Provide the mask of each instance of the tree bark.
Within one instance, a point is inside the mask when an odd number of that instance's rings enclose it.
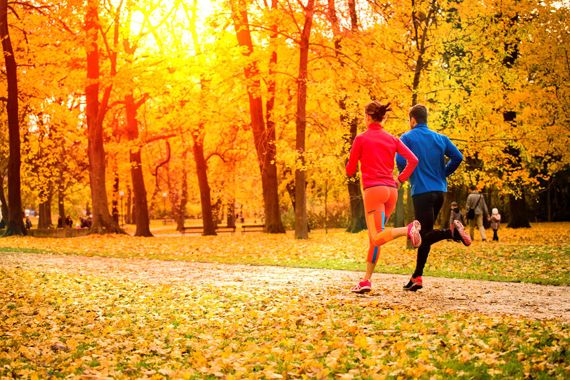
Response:
[[[201,207],[203,226],[203,235],[216,235],[216,228],[213,217],[211,197],[207,173],[207,165],[204,154],[203,143],[203,136],[200,135],[201,131],[192,131],[193,143],[193,150],[200,192]],[[204,129],[204,126],[200,124],[200,129]]]
[[[128,224],[133,224],[134,217],[133,216],[134,212],[133,207],[133,199],[131,187],[127,185],[125,213],[125,223]]]
[[[259,78],[259,69],[255,61],[244,67],[244,73],[248,86],[248,95],[252,129],[261,176],[264,204],[265,226],[266,232],[273,233],[281,233],[285,232],[281,219],[279,205],[277,172],[277,168],[275,163],[276,153],[274,142],[275,134],[265,128],[265,123],[263,115],[263,105],[260,93],[261,85]],[[253,46],[250,32],[246,2],[242,0],[230,0],[231,11],[238,42],[240,46],[245,47],[244,56],[249,57],[253,51]]]
[[[305,20],[300,41],[300,58],[298,78],[296,125],[296,150],[299,158],[295,174],[295,237],[298,239],[308,239],[308,225],[306,203],[306,179],[305,158],[306,124],[306,111],[309,45],[313,17],[315,0],[308,0],[305,10]]]
[[[23,211],[21,197],[21,179],[20,168],[21,164],[20,147],[20,140],[18,102],[18,90],[17,67],[9,33],[8,20],[8,0],[0,0],[0,35],[5,62],[7,82],[7,113],[8,119],[9,141],[8,180],[8,201],[9,205],[8,216],[8,222],[5,236],[18,235],[26,235],[26,229],[23,220]]]
[[[123,210],[119,210],[120,188],[120,181],[117,164],[116,157],[114,161],[113,172],[113,178],[112,201],[112,216],[116,223],[120,226],[120,214]]]
[[[87,9],[85,20],[86,40],[87,70],[86,101],[86,106],[85,110],[88,130],[88,151],[90,186],[92,201],[92,214],[93,220],[91,228],[91,233],[124,233],[113,219],[108,209],[105,175],[105,156],[102,127],[106,105],[99,106],[99,81],[100,77],[98,37],[99,24],[98,15],[98,0],[88,0]]]
[[[186,163],[188,150],[185,145],[184,135],[182,138],[182,142],[184,149],[182,153],[182,173],[180,182],[175,181],[175,184],[180,186],[177,190],[172,184],[172,180],[170,171],[168,167],[167,177],[168,183],[169,195],[172,206],[173,217],[176,223],[176,230],[180,232],[184,232],[184,226],[186,214],[185,213],[186,207],[188,200],[188,191],[187,184],[188,172]]]
[[[39,204],[39,211],[38,228],[42,228],[46,229],[53,226],[52,221],[51,205],[52,203],[52,195],[51,184],[47,190],[41,193],[41,199],[46,199]]]
[[[509,196],[510,219],[507,226],[510,228],[530,228],[531,226],[529,220],[528,211],[524,194],[519,198],[512,195]]]
[[[349,16],[350,14],[351,22],[351,29],[354,33],[358,28],[358,20],[356,8],[356,4],[355,0],[348,0]]]
[[[58,185],[58,191],[57,195],[58,199],[58,213],[62,218],[64,222],[64,226],[67,227],[67,225],[65,222],[66,216],[67,216],[65,212],[65,195],[64,190],[60,187]]]
[[[134,94],[130,93],[125,96],[126,128],[126,133],[127,139],[135,146],[131,146],[129,155],[131,170],[131,178],[133,187],[135,210],[136,208],[135,221],[136,227],[135,236],[152,237],[153,235],[150,230],[150,222],[148,210],[147,196],[142,169],[141,148],[138,141],[139,133],[137,115],[137,110],[144,102],[146,97],[135,103],[133,95]]]
[[[360,177],[348,178],[347,187],[349,197],[351,217],[347,232],[356,233],[366,229],[365,211],[364,208]],[[341,122],[349,124],[349,133],[345,134],[344,138],[345,142],[345,155],[348,155],[357,133],[358,121],[356,117],[350,117],[346,110],[346,105],[344,100],[339,102],[341,110]],[[347,162],[345,159],[345,166]]]
[[[7,201],[5,196],[4,187],[4,182],[5,178],[3,174],[0,174],[0,209],[2,216],[0,221],[0,225],[5,227],[7,224],[9,213],[9,211]]]
[[[277,233],[284,232],[285,230],[281,220],[278,193],[278,185],[277,168],[275,164],[276,158],[276,138],[274,110],[276,89],[276,75],[273,69],[277,63],[277,45],[278,27],[275,22],[271,27],[270,43],[271,53],[269,65],[268,98],[266,104],[266,128],[264,141],[265,147],[265,154],[262,172],[262,177],[267,178],[261,182],[265,182],[264,196],[266,231]],[[277,4],[277,0],[272,0],[272,10],[276,12]]]
[[[42,201],[39,205],[39,209],[38,228],[41,229],[45,229],[49,228],[53,226],[52,222],[51,209],[51,195],[48,199],[43,202]]]

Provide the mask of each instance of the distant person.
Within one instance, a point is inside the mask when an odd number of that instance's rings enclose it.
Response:
[[[428,115],[427,109],[424,105],[418,104],[409,109],[409,121],[411,130],[402,135],[401,140],[419,159],[418,166],[410,178],[415,217],[421,224],[422,243],[419,247],[417,253],[416,268],[409,281],[402,289],[409,291],[416,291],[423,287],[422,275],[432,245],[442,240],[451,239],[462,242],[467,246],[471,244],[471,240],[464,230],[463,224],[455,219],[448,229],[433,230],[434,224],[441,209],[447,189],[447,178],[458,168],[464,157],[448,137],[430,130],[427,125]],[[405,165],[404,157],[396,156],[398,169],[403,172]],[[445,158],[449,158],[447,164]]]
[[[480,194],[475,186],[471,186],[471,191],[467,198],[466,205],[468,216],[470,228],[469,233],[472,241],[474,238],[474,230],[476,226],[479,230],[482,241],[486,241],[486,237],[485,228],[483,224],[483,219],[488,213],[488,209],[483,194]]]
[[[60,214],[58,217],[57,226],[57,228],[63,228],[64,226],[64,220]]]
[[[450,226],[455,222],[453,221],[457,220],[463,224],[465,224],[464,218],[460,208],[457,202],[453,201],[450,206],[451,210],[450,211],[450,215],[449,224]]]
[[[26,216],[25,221],[25,227],[28,231],[29,230],[32,228],[32,223],[29,217],[30,216]]]
[[[490,220],[491,227],[493,231],[493,241],[499,241],[498,232],[498,228],[499,230],[501,220],[501,216],[499,213],[497,208],[493,208],[491,213]]]
[[[68,228],[72,228],[73,226],[73,222],[72,218],[68,215],[65,220],[65,224]]]
[[[365,109],[368,126],[367,130],[356,137],[351,148],[350,155],[346,168],[347,175],[352,176],[356,174],[359,161],[364,192],[363,198],[369,237],[369,246],[367,258],[367,266],[365,276],[351,291],[355,293],[365,293],[371,290],[371,277],[380,254],[380,247],[391,240],[403,236],[407,236],[415,247],[421,245],[420,224],[416,219],[406,227],[394,228],[384,228],[386,223],[395,207],[398,195],[398,187],[408,179],[418,164],[418,159],[399,139],[393,136],[384,129],[387,113],[391,111],[390,104],[384,105],[377,101],[367,104]],[[400,175],[394,180],[394,161],[396,152],[405,158],[405,167]]]
[[[83,228],[90,228],[92,224],[92,221],[90,217],[89,216],[87,217],[80,217],[80,227]]]

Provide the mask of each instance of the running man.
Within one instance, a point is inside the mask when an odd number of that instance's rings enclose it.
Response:
[[[365,110],[368,129],[356,137],[351,148],[349,160],[346,167],[347,176],[355,176],[359,160],[364,191],[363,199],[369,236],[369,244],[366,273],[364,277],[351,291],[355,293],[365,293],[371,291],[371,278],[380,254],[380,247],[387,242],[399,237],[407,235],[411,240],[413,246],[418,247],[421,243],[420,231],[421,227],[419,221],[414,221],[406,227],[396,228],[385,228],[385,224],[395,207],[398,195],[397,188],[408,179],[418,163],[418,159],[401,141],[384,130],[383,124],[386,119],[386,112],[391,111],[390,104],[382,105],[379,101],[374,101],[366,106]],[[404,157],[408,164],[404,163],[405,167],[397,179],[393,179],[395,154],[397,153]]]
[[[463,160],[463,156],[457,148],[448,137],[430,130],[427,125],[428,112],[424,105],[418,104],[409,109],[409,119],[411,130],[401,136],[401,141],[419,158],[419,163],[416,169],[410,177],[411,189],[415,214],[415,218],[422,224],[421,232],[422,242],[418,249],[417,254],[416,268],[409,282],[404,286],[404,290],[415,291],[423,287],[422,280],[423,271],[430,251],[431,245],[441,240],[452,239],[456,241],[462,241],[465,246],[471,245],[471,240],[460,221],[454,220],[449,229],[433,229],[435,221],[443,204],[445,194],[447,190],[447,178],[455,171]],[[403,173],[407,168],[405,156],[396,156],[398,169]],[[449,161],[445,163],[448,156]]]

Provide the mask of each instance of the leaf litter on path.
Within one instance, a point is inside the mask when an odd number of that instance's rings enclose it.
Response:
[[[372,304],[410,308],[421,310],[426,309],[443,311],[478,312],[486,314],[500,314],[520,316],[532,319],[557,319],[570,322],[570,294],[567,286],[553,286],[458,279],[424,277],[425,288],[415,293],[403,292],[402,287],[408,276],[377,273],[373,275],[373,291],[365,296],[354,295],[349,292],[350,287],[358,280],[361,273],[348,271],[266,266],[236,265],[210,263],[180,262],[140,259],[129,259],[18,253],[1,253],[0,258],[0,268],[19,268],[27,270],[97,276],[158,284],[184,283],[217,286],[234,286],[240,288],[264,288],[269,291],[296,287],[300,293],[318,293],[324,291],[339,299],[358,299],[363,305]]]

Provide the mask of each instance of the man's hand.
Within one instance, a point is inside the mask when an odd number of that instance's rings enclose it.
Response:
[[[400,179],[396,178],[395,180],[398,190],[402,185],[402,183],[398,180]]]

